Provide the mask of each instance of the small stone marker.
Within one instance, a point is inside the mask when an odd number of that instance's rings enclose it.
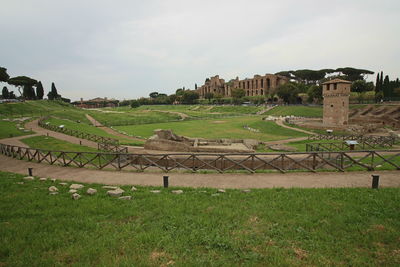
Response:
[[[70,189],[80,189],[84,187],[84,185],[80,184],[71,184]]]
[[[112,186],[102,186],[103,189],[107,189],[114,190],[119,188],[120,187]]]
[[[77,190],[75,189],[71,189],[70,188],[69,193],[73,193],[71,194],[76,193],[77,193]]]
[[[217,193],[225,193],[227,192],[223,189],[219,189],[218,188]]]
[[[183,192],[183,190],[175,190],[171,191],[173,194],[182,194]]]
[[[47,178],[39,178],[39,181],[47,181]]]
[[[114,197],[120,197],[124,192],[125,191],[119,188],[118,188],[114,190],[111,190],[107,191],[107,195]]]
[[[72,194],[71,198],[75,200],[79,200],[77,199],[81,198],[81,195],[80,195],[76,193]]]
[[[56,182],[56,179],[54,178],[51,179],[52,182]]]
[[[89,188],[86,193],[89,195],[93,195],[97,193],[97,190],[92,188]]]
[[[132,198],[132,196],[122,196],[120,197],[119,198],[119,199],[124,200],[131,200]]]
[[[57,192],[58,190],[55,186],[51,186],[48,188],[49,192]]]
[[[162,192],[159,190],[150,190],[151,193],[154,193],[157,194]]]
[[[250,193],[252,191],[249,189],[245,189],[241,191],[244,193]]]
[[[67,186],[68,184],[64,182],[60,182],[59,184],[63,186]]]
[[[137,191],[137,188],[134,186],[132,186],[131,191]]]
[[[27,176],[22,179],[26,180],[32,180],[36,179],[32,176]]]

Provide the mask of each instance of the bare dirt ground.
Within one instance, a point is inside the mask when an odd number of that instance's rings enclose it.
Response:
[[[86,140],[87,139],[82,139],[72,136],[57,132],[52,131],[42,128],[38,125],[38,120],[34,120],[28,123],[24,126],[28,129],[33,129],[31,130],[38,134],[36,135],[47,135],[47,133],[52,137],[72,143],[76,144],[80,144],[80,141],[84,147],[85,146],[86,146],[98,149],[98,144],[92,141]]]
[[[325,173],[290,173],[282,174],[278,173],[258,174],[203,174],[181,173],[169,173],[170,186],[188,187],[233,188],[268,188],[279,187],[290,188],[294,187],[305,188],[348,187],[371,187],[371,172],[363,172]],[[23,174],[27,174],[27,168],[33,168],[34,176],[54,178],[65,181],[71,181],[89,183],[95,183],[115,185],[132,185],[161,186],[164,173],[138,173],[119,171],[111,171],[84,169],[69,167],[65,167],[35,163],[19,160],[0,155],[0,170],[5,171]],[[385,187],[400,187],[400,176],[398,171],[379,171],[372,174],[380,174],[380,186]]]

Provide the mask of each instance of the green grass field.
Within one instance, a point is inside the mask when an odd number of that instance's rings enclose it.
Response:
[[[22,181],[22,175],[0,172],[0,266],[197,266],[398,266],[400,262],[399,244],[400,220],[400,188],[364,189],[257,189],[245,194],[238,190],[230,190],[217,196],[212,196],[217,190],[183,188],[184,193],[180,195],[170,194],[171,189],[163,189],[159,195],[148,192],[154,187],[138,187],[138,191],[132,192],[124,185],[125,195],[132,195],[134,200],[126,201],[108,197],[99,184],[88,184],[81,190],[82,198],[76,201],[72,200],[67,188],[53,182],[26,181],[21,185],[15,183]],[[97,189],[99,193],[89,197],[83,192],[90,187]],[[48,186],[58,186],[59,195],[49,195]]]
[[[85,116],[86,111],[81,109],[76,108],[73,106],[64,102],[58,101],[39,100],[37,101],[29,101],[18,103],[9,103],[0,105],[0,115],[7,117],[35,117],[46,116],[50,115],[75,121],[79,120],[83,122],[89,123]]]
[[[12,137],[27,135],[34,133],[30,131],[26,132],[23,130],[19,130],[17,127],[18,122],[10,121],[6,121],[0,120],[0,139]],[[23,123],[21,123],[21,128],[24,128],[22,127]]]
[[[322,119],[323,111],[322,106],[277,106],[265,113],[264,114],[264,115],[283,116],[289,116],[291,115],[305,117],[321,117]]]
[[[94,148],[89,147],[71,143],[51,137],[43,136],[34,136],[32,137],[28,137],[20,140],[27,145],[32,148],[47,150],[65,151],[84,152],[98,152],[98,150]]]
[[[63,125],[68,129],[75,130],[86,133],[93,134],[99,136],[110,138],[117,139],[119,140],[120,144],[125,144],[130,145],[135,144],[135,145],[139,144],[143,144],[143,142],[129,140],[131,139],[124,138],[110,134],[102,130],[101,128],[90,125],[83,123],[78,123],[74,121],[62,119],[52,118],[48,118],[50,119],[45,120],[45,122],[50,122],[51,125],[57,125],[55,126]]]
[[[115,128],[136,136],[147,137],[152,136],[155,129],[172,129],[176,134],[191,137],[199,137],[212,139],[225,138],[250,139],[255,139],[265,141],[284,139],[307,136],[306,134],[281,127],[270,121],[262,121],[260,116],[250,116],[246,117],[225,118],[218,120],[196,120],[176,122],[149,124],[130,126],[117,126]],[[252,128],[257,129],[260,131],[259,133],[253,132],[243,128],[244,124]]]
[[[133,125],[153,123],[162,122],[173,121],[177,121],[181,119],[179,115],[162,112],[150,111],[152,112],[146,111],[142,111],[138,110],[136,111],[133,109],[132,111],[120,112],[116,113],[110,112],[88,111],[86,112],[98,121],[104,125],[108,126],[127,125]]]

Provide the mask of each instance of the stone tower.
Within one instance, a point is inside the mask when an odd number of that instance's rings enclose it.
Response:
[[[333,79],[322,84],[323,88],[322,95],[323,93],[323,124],[327,126],[342,126],[348,124],[349,110],[349,101],[351,82],[345,80],[337,79]]]

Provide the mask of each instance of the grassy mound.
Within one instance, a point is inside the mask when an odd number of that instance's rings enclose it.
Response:
[[[79,120],[83,122],[89,123],[85,116],[85,111],[81,109],[75,108],[73,105],[60,101],[37,100],[39,101],[29,101],[18,103],[8,103],[0,105],[0,114],[5,117],[36,117],[49,115],[56,116],[62,118],[74,120],[76,121]]]
[[[231,190],[214,196],[216,189],[195,189],[185,188],[182,195],[171,194],[171,189],[162,189],[160,194],[149,193],[150,187],[138,187],[138,191],[131,192],[128,186],[121,187],[134,199],[129,201],[108,197],[99,184],[87,184],[80,191],[82,199],[72,200],[67,187],[52,182],[26,181],[21,185],[22,175],[0,172],[0,262],[2,266],[52,266],[57,265],[98,266],[165,266],[169,265],[184,266],[314,266],[396,266],[400,264],[399,244],[400,220],[400,188],[385,188],[377,190],[365,189],[259,189],[244,194],[239,190]],[[48,188],[53,185],[59,188],[59,195],[49,195]],[[89,186],[99,191],[95,196],[89,196],[84,193]]]

